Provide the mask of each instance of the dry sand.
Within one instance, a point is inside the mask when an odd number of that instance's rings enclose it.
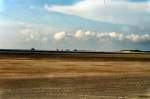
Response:
[[[112,60],[105,60],[101,58],[80,59],[66,58],[37,58],[39,59],[24,57],[20,58],[10,57],[5,58],[1,57],[0,62],[0,99],[150,99],[150,60],[149,62],[150,55],[146,55],[147,60],[145,62],[143,58],[136,60],[132,61],[132,57],[129,56],[131,60],[123,60],[123,58],[120,60],[114,60],[112,55]],[[137,58],[134,54],[133,56]]]

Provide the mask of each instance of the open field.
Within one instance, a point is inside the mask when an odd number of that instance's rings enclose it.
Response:
[[[130,54],[109,54],[103,53],[99,54],[95,53],[87,54],[80,53],[76,54],[77,53],[57,54],[56,53],[51,55],[45,54],[0,54],[0,99],[150,99],[150,54],[141,53],[139,54],[134,53]]]

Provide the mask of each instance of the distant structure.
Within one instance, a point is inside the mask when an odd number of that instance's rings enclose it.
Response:
[[[59,49],[56,49],[56,51],[59,51]]]
[[[72,51],[76,52],[79,50],[75,49]]]
[[[67,52],[70,52],[70,50],[68,49],[64,50]]]
[[[31,48],[31,51],[35,51],[35,48]]]

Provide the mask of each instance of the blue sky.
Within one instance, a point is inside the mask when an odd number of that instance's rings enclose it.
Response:
[[[61,49],[84,49],[106,51],[112,51],[126,49],[133,49],[150,50],[150,30],[149,25],[150,27],[150,0],[106,0],[105,4],[103,0],[0,0],[0,48],[16,48],[29,49],[33,47],[40,49],[45,49],[47,50],[60,48]]]

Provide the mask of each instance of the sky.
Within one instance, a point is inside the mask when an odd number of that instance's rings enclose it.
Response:
[[[30,49],[32,48],[46,50],[64,49],[68,49],[72,50],[74,49],[85,50],[108,51],[117,51],[126,49],[133,50],[137,49],[140,50],[150,50],[150,0],[0,0],[0,49]]]

